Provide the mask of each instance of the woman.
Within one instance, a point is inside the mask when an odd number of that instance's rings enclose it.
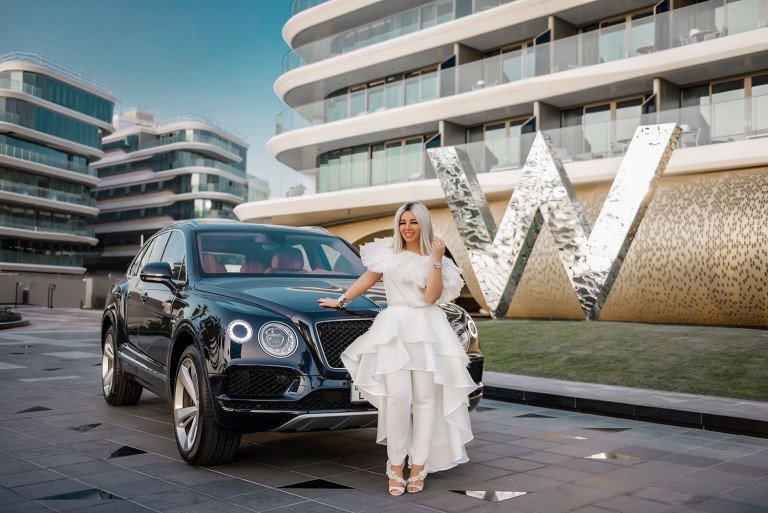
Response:
[[[341,355],[342,360],[366,399],[379,409],[377,442],[387,445],[387,470],[390,494],[415,493],[422,490],[427,473],[451,468],[468,460],[464,445],[472,439],[467,396],[476,386],[467,370],[468,357],[439,305],[457,297],[463,285],[459,268],[445,256],[444,242],[434,236],[429,211],[422,203],[412,202],[399,207],[394,219],[394,236],[376,240],[361,247],[361,260],[368,269],[339,299],[320,298],[319,304],[326,307],[343,307],[383,278],[388,307],[377,316],[369,331],[353,342]],[[406,482],[403,476],[406,455],[410,465],[410,476]]]

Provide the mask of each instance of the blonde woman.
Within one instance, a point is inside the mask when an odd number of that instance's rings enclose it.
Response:
[[[361,260],[368,269],[339,299],[319,298],[319,305],[335,308],[344,306],[383,278],[388,307],[376,317],[369,331],[353,342],[340,357],[366,399],[378,409],[378,425],[377,442],[387,446],[387,472],[390,495],[422,491],[427,473],[448,469],[468,460],[464,445],[473,438],[468,411],[468,395],[476,386],[467,370],[468,358],[459,340],[438,304],[457,298],[463,284],[459,268],[445,256],[445,243],[434,235],[429,211],[422,203],[412,202],[401,206],[395,215],[393,237],[378,239],[361,247]],[[407,456],[411,475],[406,481],[403,474]]]

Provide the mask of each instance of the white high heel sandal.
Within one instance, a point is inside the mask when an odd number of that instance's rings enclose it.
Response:
[[[389,493],[394,496],[398,496],[402,495],[405,491],[406,480],[402,476],[398,476],[392,469],[391,464],[388,460],[386,466],[386,474],[389,478],[394,480],[403,486],[394,486],[388,485]]]
[[[427,476],[428,471],[425,465],[421,471],[407,479],[407,489],[408,493],[417,493],[422,491],[424,487],[424,481]],[[411,484],[417,481],[422,481],[422,485]]]

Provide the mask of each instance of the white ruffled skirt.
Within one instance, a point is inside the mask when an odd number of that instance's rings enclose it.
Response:
[[[386,445],[387,392],[383,375],[403,369],[427,371],[433,374],[436,385],[435,412],[432,440],[426,465],[429,472],[444,470],[468,461],[465,446],[473,438],[468,409],[468,395],[477,387],[467,370],[468,358],[466,353],[440,307],[435,304],[423,307],[410,307],[390,306],[378,315],[368,332],[358,338],[342,353],[341,357],[353,380],[361,389],[365,398],[378,409],[378,424],[377,443]]]

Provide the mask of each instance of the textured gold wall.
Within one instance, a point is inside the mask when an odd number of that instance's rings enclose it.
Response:
[[[768,326],[768,168],[755,169],[663,178],[657,190],[600,316],[600,320],[665,323]],[[545,227],[541,232],[508,313],[512,317],[583,319],[583,315],[552,241],[551,235]],[[431,209],[437,233],[446,239],[447,248],[462,267],[469,290],[479,303],[485,304],[449,211],[447,207]],[[355,243],[381,231],[391,230],[393,212],[380,218],[329,226],[329,230]],[[574,187],[590,223],[594,223],[610,186],[605,183]],[[499,221],[508,201],[492,201],[490,206],[495,219]]]

